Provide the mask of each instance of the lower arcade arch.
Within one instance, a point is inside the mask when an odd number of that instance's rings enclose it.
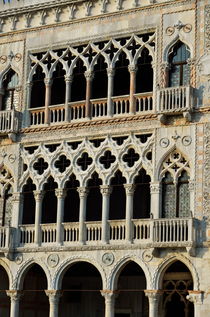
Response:
[[[182,317],[194,317],[194,307],[193,303],[186,298],[189,290],[193,290],[193,278],[191,273],[188,267],[180,260],[175,261],[167,267],[162,277],[162,296],[159,307],[159,317],[175,317],[177,316]]]
[[[10,315],[10,298],[7,296],[6,291],[7,290],[9,290],[9,279],[6,271],[1,265],[0,267],[0,316],[9,317]]]
[[[47,278],[42,268],[37,264],[33,264],[26,272],[23,277],[22,285],[23,295],[21,298],[20,302],[19,317],[49,317],[49,300],[44,291],[47,290]]]
[[[144,291],[146,288],[146,284],[147,284],[145,275],[142,269],[137,263],[133,261],[128,261],[122,268],[117,275],[117,280],[115,284],[116,292],[117,295],[115,301],[115,317],[131,317],[135,316],[144,317],[149,317],[149,304],[148,299],[145,295]]]
[[[59,304],[59,317],[73,316],[82,317],[104,317],[104,300],[100,292],[103,288],[101,275],[97,268],[88,262],[81,261],[73,264],[65,270],[61,277],[62,281],[60,281],[62,293]]]

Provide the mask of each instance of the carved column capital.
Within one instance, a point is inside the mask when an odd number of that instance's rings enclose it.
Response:
[[[65,78],[65,82],[72,83],[73,81],[73,77],[75,76],[71,75],[68,75],[70,76],[66,75],[64,76]]]
[[[44,82],[46,86],[51,86],[52,84],[52,79],[50,78],[46,78],[45,77]]]
[[[117,297],[119,293],[117,291],[109,290],[101,290],[100,292],[103,297],[104,297],[106,302],[109,301],[109,302],[113,300]]]
[[[35,190],[34,192],[33,190],[34,197],[37,202],[40,201],[42,201],[44,195],[43,191],[39,191]]]
[[[6,290],[6,293],[9,298],[10,296],[11,301],[19,301],[20,299],[24,294],[24,292],[19,290]]]
[[[163,291],[159,290],[144,290],[145,295],[147,296],[150,302],[154,303],[154,304],[158,302],[160,298],[163,294]]]
[[[12,196],[12,198],[13,202],[18,203],[22,201],[23,199],[23,193],[19,192],[14,192]]]
[[[78,187],[77,190],[79,194],[80,199],[81,198],[83,198],[87,197],[87,196],[89,192],[88,188],[84,187]]]
[[[50,302],[54,304],[58,304],[59,300],[63,293],[62,291],[58,290],[45,290],[46,297],[47,295],[48,297]]]
[[[129,72],[132,73],[136,73],[137,72],[137,68],[136,65],[129,65],[128,68]]]
[[[115,73],[115,70],[112,68],[108,68],[106,69],[108,77],[113,77]]]
[[[204,296],[204,292],[202,291],[198,291],[200,290],[196,291],[192,290],[191,292],[190,290],[188,291],[189,295],[186,296],[187,300],[189,300],[189,301],[194,303],[195,304],[202,304],[203,302]]]
[[[88,70],[86,71],[85,72],[85,76],[87,80],[93,80],[94,76],[94,72]]]
[[[112,186],[108,185],[100,185],[100,191],[103,196],[109,196],[112,192],[113,189]]]
[[[135,185],[133,184],[124,184],[125,192],[126,190],[126,195],[131,196],[134,194],[135,189]]]
[[[150,183],[150,193],[153,194],[157,194],[161,193],[162,189],[161,183],[157,182],[152,182],[154,183]]]
[[[56,197],[59,199],[64,199],[65,198],[67,193],[66,194],[66,189],[60,188],[56,188],[55,191]]]

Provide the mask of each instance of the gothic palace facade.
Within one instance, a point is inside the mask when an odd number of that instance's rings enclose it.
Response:
[[[210,0],[1,0],[0,5],[0,317],[197,317],[210,316]]]

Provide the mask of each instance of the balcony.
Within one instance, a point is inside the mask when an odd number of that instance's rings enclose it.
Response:
[[[134,94],[134,110],[133,112],[130,106],[130,97],[129,95],[114,97],[112,97],[112,108],[109,112],[108,106],[107,99],[92,99],[90,102],[90,118],[87,118],[93,120],[110,118],[113,117],[121,117],[131,115],[141,115],[150,114],[154,112],[153,101],[153,93],[142,93],[140,94]],[[52,125],[60,124],[70,122],[79,122],[87,120],[85,110],[85,101],[81,101],[77,102],[70,102],[66,108],[64,104],[53,106],[49,106],[49,124]],[[44,107],[38,108],[29,109],[30,117],[30,126],[37,126],[45,124],[45,108]]]
[[[193,109],[194,105],[194,103],[193,88],[189,86],[179,86],[181,87],[176,87],[166,88],[158,90],[157,97],[157,112],[162,123],[165,123],[165,117],[170,115],[179,114],[183,114],[184,117],[189,121],[191,121],[191,113]]]
[[[19,125],[19,112],[18,112],[15,110],[10,110],[6,111],[0,111],[0,135],[8,135],[12,134],[17,133]]]
[[[133,235],[133,244],[137,244],[143,248],[146,247],[160,248],[173,247],[192,247],[195,243],[195,220],[191,218],[184,218],[178,219],[133,219],[131,224]],[[129,243],[126,240],[126,220],[108,220],[107,241],[110,245],[123,244]],[[85,222],[85,238],[84,245],[91,245],[97,247],[97,245],[105,244],[107,243],[102,241],[102,223],[97,221],[93,222]],[[82,244],[79,241],[79,223],[62,223],[62,239],[61,244],[65,247],[78,246]],[[35,225],[19,225],[19,241],[18,246],[26,248],[35,245]],[[56,248],[56,224],[41,224],[40,228],[41,232],[41,241],[40,246],[43,247],[52,245]],[[1,237],[3,239],[0,243],[1,247],[6,244],[6,230]]]

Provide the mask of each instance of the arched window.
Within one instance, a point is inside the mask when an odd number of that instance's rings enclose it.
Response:
[[[190,67],[188,63],[188,59],[190,58],[190,53],[189,49],[185,44],[180,41],[178,41],[173,47],[169,54],[169,60],[168,58],[169,64],[169,87],[184,86],[189,85],[190,79]]]
[[[108,81],[106,67],[107,69],[107,65],[103,56],[101,55],[100,55],[94,67],[94,75],[92,83],[92,99],[102,98],[106,98],[107,96],[107,85]]]
[[[119,56],[118,60],[115,65],[114,85],[114,88],[113,95],[116,96],[128,95],[130,91],[130,75],[128,69],[129,61],[127,58],[126,54],[123,52],[121,52]]]
[[[31,101],[30,108],[43,107],[44,107],[45,103],[45,85],[44,81],[45,75],[41,67],[41,66],[38,65],[36,69],[36,71],[34,75],[33,74],[32,84],[31,97]]]
[[[4,93],[2,103],[2,110],[9,110],[13,109],[18,106],[19,99],[19,95],[18,91],[16,91],[19,81],[17,73],[14,70],[10,69],[4,76],[3,81],[3,85]]]
[[[53,80],[51,90],[51,104],[54,105],[60,104],[64,104],[65,100],[65,91],[66,87],[65,80],[65,70],[63,69],[63,65],[60,63],[58,63],[54,72],[53,71],[53,75],[52,80]]]
[[[168,171],[165,175],[165,176],[162,181],[162,216],[165,218],[188,217],[190,216],[190,204],[189,181],[189,176],[188,176],[186,171],[183,171],[178,179],[178,183],[175,183],[173,178],[172,176]]]
[[[86,83],[85,72],[86,68],[84,65],[83,61],[80,59],[79,58],[74,69],[73,74],[73,80],[71,88],[71,101],[80,101],[85,100],[86,96]],[[79,86],[79,90],[78,88]]]
[[[153,91],[153,73],[152,62],[152,58],[149,54],[149,53],[148,49],[144,48],[141,54],[141,57],[138,58],[137,64],[136,83],[136,93],[150,92]]]

